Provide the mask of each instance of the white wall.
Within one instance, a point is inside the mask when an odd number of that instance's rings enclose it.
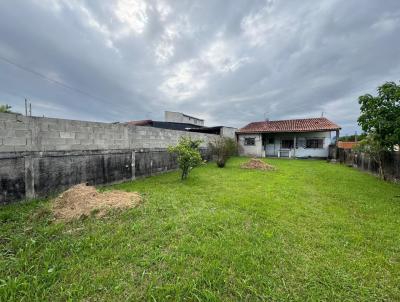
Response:
[[[238,137],[238,147],[239,155],[244,156],[262,157],[263,155],[262,141],[261,134],[239,134]],[[255,145],[253,146],[246,145],[244,144],[245,140],[245,138],[255,138]]]
[[[237,128],[229,127],[222,127],[221,130],[220,136],[221,134],[221,136],[230,138],[235,139],[236,135],[237,134],[235,134],[238,129]]]
[[[200,126],[204,126],[204,120],[189,116],[182,113],[178,112],[165,111],[165,121],[167,122],[186,123],[192,124]]]
[[[312,132],[310,133],[303,133],[297,137],[298,143],[298,147],[295,151],[296,157],[328,157],[329,153],[329,145],[330,145],[332,141],[331,132]],[[308,138],[321,138],[324,140],[323,143],[323,148],[319,148],[313,149],[309,148],[305,148],[306,140]]]
[[[297,133],[276,133],[266,134],[266,140],[267,144],[265,148],[266,156],[271,156],[275,157],[278,156],[278,152],[281,148],[281,141],[284,139],[292,139],[296,137],[298,147],[291,150],[292,156],[299,157],[328,157],[329,151],[329,146],[332,142],[331,132],[327,131],[328,132],[319,132]],[[239,134],[239,145],[242,150],[240,154],[243,155],[254,156],[258,156],[260,157],[264,155],[264,146],[262,146],[262,134],[256,134],[252,135],[248,134]],[[314,138],[323,139],[323,148],[305,148],[307,138]],[[258,141],[256,138],[256,146],[248,146],[244,145],[244,137],[254,137],[258,136]],[[274,144],[268,144],[268,138],[274,138]]]

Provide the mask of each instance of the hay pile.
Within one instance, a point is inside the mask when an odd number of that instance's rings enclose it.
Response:
[[[275,170],[275,167],[259,159],[253,158],[247,162],[242,164],[241,167],[241,168],[245,169],[249,169],[266,170]]]
[[[83,184],[79,184],[72,187],[58,196],[54,201],[52,208],[53,214],[56,220],[67,221],[79,218],[85,216],[95,215],[97,217],[101,217],[107,214],[110,209],[127,209],[138,205],[142,200],[141,196],[135,192],[112,191],[98,192],[95,187]]]

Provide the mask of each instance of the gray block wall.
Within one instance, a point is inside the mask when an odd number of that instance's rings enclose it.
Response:
[[[207,157],[206,147],[210,139],[213,139],[216,135],[128,125],[35,117],[26,117],[21,115],[0,113],[0,203],[6,203],[27,198],[45,197],[52,193],[64,190],[73,185],[84,182],[95,185],[113,183],[151,175],[175,169],[177,165],[175,158],[166,151],[167,146],[176,144],[181,136],[189,136],[196,139],[202,139],[203,156]]]

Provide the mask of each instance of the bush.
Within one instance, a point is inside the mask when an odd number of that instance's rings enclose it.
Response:
[[[236,154],[237,152],[237,146],[235,140],[231,138],[221,137],[215,139],[209,143],[209,147],[213,156],[216,158],[216,162],[218,167],[223,168],[230,157]]]
[[[11,108],[11,106],[10,106],[6,104],[7,105],[0,105],[0,113],[12,113]]]
[[[193,140],[189,137],[181,137],[179,141],[178,145],[168,147],[168,152],[172,153],[177,155],[177,159],[179,167],[182,171],[181,178],[183,180],[187,178],[191,170],[196,167],[202,163],[201,153],[200,155],[199,147],[203,140]]]

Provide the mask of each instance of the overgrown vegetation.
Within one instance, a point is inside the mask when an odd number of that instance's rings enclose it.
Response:
[[[373,135],[373,139],[383,147],[389,150],[393,150],[394,146],[400,144],[400,86],[393,82],[387,82],[378,88],[378,96],[373,96],[369,94],[362,96],[359,99],[361,115],[358,120],[358,123],[365,132]]]
[[[375,177],[340,165],[332,165],[322,161],[285,160],[273,159],[266,161],[278,169],[269,172],[241,169],[240,165],[249,159],[233,157],[223,170],[210,163],[193,170],[188,180],[182,183],[178,178],[179,172],[174,172],[122,184],[112,187],[139,193],[146,198],[140,207],[113,214],[101,219],[89,218],[68,223],[49,223],[48,202],[40,201],[0,207],[0,301],[335,301],[400,301],[400,257],[400,186],[381,181]]]
[[[191,170],[198,166],[202,163],[202,158],[199,149],[202,140],[194,140],[190,137],[186,137],[182,136],[176,146],[170,146],[168,149],[169,153],[176,154],[179,167],[182,171],[181,176],[181,180],[187,179],[188,176]]]
[[[12,107],[7,104],[3,105],[0,104],[0,113],[12,113],[11,109]]]
[[[358,142],[366,138],[367,134],[366,133],[362,133],[358,135],[354,134],[354,135],[341,136],[339,137],[339,141],[349,142],[353,142],[357,141]]]
[[[359,150],[368,153],[374,161],[378,164],[380,176],[385,179],[384,171],[382,164],[385,153],[394,150],[395,146],[400,145],[400,86],[393,82],[388,82],[378,87],[378,95],[374,96],[367,94],[359,97],[359,101],[361,114],[358,120],[359,125],[361,126],[362,130],[366,132],[367,136],[357,149]]]
[[[214,158],[215,156],[216,163],[218,167],[223,168],[230,157],[236,155],[237,153],[237,146],[235,140],[231,138],[223,137],[218,137],[209,142],[209,148],[213,156]]]

